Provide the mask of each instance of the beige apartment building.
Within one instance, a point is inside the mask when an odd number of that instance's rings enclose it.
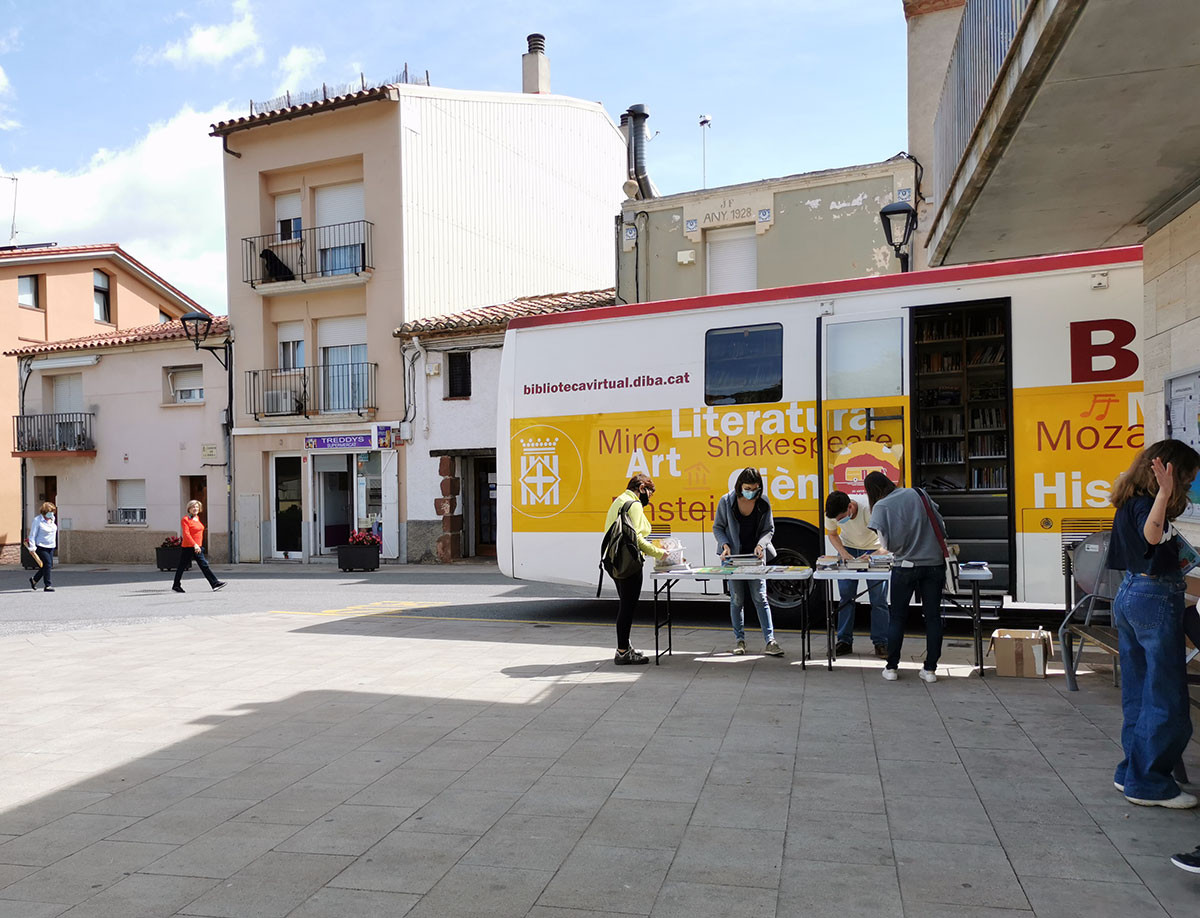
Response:
[[[900,266],[884,236],[880,208],[897,201],[910,202],[916,198],[917,172],[913,159],[902,155],[888,161],[626,201],[622,206],[617,261],[617,291],[620,302],[637,302],[673,299],[896,272]]]
[[[22,537],[22,459],[35,454],[68,454],[60,458],[84,470],[93,460],[93,440],[92,421],[96,412],[89,397],[78,388],[64,383],[44,396],[32,382],[25,387],[26,407],[23,413],[17,358],[9,353],[33,345],[100,334],[174,320],[191,311],[206,311],[116,244],[74,246],[19,246],[0,248],[0,354],[0,412],[9,419],[0,431],[0,558],[15,562]],[[34,488],[27,469],[26,511],[44,499],[54,500],[56,475]],[[52,434],[35,442],[46,448],[19,450],[15,441],[19,435],[44,429]],[[66,373],[74,356],[55,371]]]
[[[45,499],[58,504],[59,560],[69,563],[153,562],[156,548],[168,536],[177,535],[186,502],[195,499],[203,502],[208,552],[215,561],[228,561],[227,456],[222,424],[228,393],[226,370],[209,355],[196,349],[178,320],[17,348],[4,356],[19,362],[25,374],[25,413],[17,419],[15,453],[26,460],[31,508]],[[206,345],[222,345],[229,331],[226,317],[214,317]]]
[[[417,449],[405,399],[414,370],[402,362],[391,332],[413,318],[455,313],[539,290],[595,289],[611,284],[613,218],[621,206],[626,154],[623,134],[599,104],[551,94],[541,36],[532,36],[523,61],[524,93],[463,91],[404,83],[376,86],[264,111],[212,126],[223,145],[230,319],[238,340],[235,391],[236,542],[239,560],[302,559],[334,553],[355,529],[374,529],[381,537],[383,558],[408,560],[409,525],[442,525],[431,496],[413,509],[405,499],[406,450]]]

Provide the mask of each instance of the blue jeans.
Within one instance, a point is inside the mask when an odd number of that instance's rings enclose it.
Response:
[[[768,643],[774,639],[773,626],[770,607],[767,598],[766,580],[747,581],[743,580],[729,580],[731,619],[735,640],[740,641],[744,640],[744,611],[748,599],[752,600],[763,633],[764,641]]]
[[[888,640],[889,611],[887,601],[887,583],[881,580],[869,580],[867,583],[870,602],[870,638],[873,645],[886,645]],[[837,642],[853,643],[854,602],[858,592],[859,580],[838,580],[838,587],[840,599],[838,617]],[[856,558],[869,554],[870,550],[844,546],[846,551]]]
[[[931,671],[936,669],[941,654],[943,631],[941,613],[941,598],[945,575],[944,564],[928,566],[893,567],[890,580],[891,590],[887,668],[894,669],[898,668],[910,601],[915,593],[920,597],[926,626],[927,646],[924,668]]]
[[[1177,796],[1181,790],[1171,775],[1192,735],[1187,686],[1183,621],[1186,588],[1181,577],[1155,578],[1126,573],[1113,604],[1113,617],[1118,631],[1123,715],[1122,744],[1125,757],[1115,769],[1114,780],[1124,786],[1127,797],[1162,801]]]

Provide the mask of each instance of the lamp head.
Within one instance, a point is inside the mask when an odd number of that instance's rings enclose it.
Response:
[[[194,344],[197,349],[209,335],[212,323],[212,317],[202,313],[194,312],[184,315],[181,320],[186,335]]]
[[[880,217],[887,243],[897,251],[908,245],[917,224],[917,214],[915,209],[909,202],[895,202],[884,207],[880,211]]]

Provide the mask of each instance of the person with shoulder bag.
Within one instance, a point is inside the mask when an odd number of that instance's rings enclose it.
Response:
[[[1193,734],[1186,677],[1185,619],[1186,589],[1180,554],[1181,541],[1171,522],[1189,506],[1187,492],[1200,467],[1200,454],[1182,441],[1170,439],[1157,442],[1144,449],[1112,487],[1110,501],[1116,509],[1107,560],[1107,567],[1125,572],[1111,607],[1118,634],[1123,722],[1121,740],[1124,756],[1114,771],[1114,785],[1131,804],[1181,809],[1196,807],[1198,797],[1182,790],[1172,774]]]
[[[33,518],[26,546],[39,565],[39,570],[29,581],[31,589],[37,589],[38,580],[42,580],[44,593],[56,591],[52,585],[52,570],[57,541],[56,507],[54,503],[47,501],[41,504],[38,515]]]
[[[629,480],[627,489],[613,500],[607,513],[604,528],[605,535],[601,550],[603,570],[613,579],[618,595],[615,665],[640,665],[648,663],[648,658],[630,645],[630,633],[642,587],[644,554],[661,559],[667,552],[655,546],[647,538],[652,527],[643,510],[656,489],[650,476],[638,473]]]
[[[770,505],[763,496],[763,480],[757,468],[747,467],[739,475],[732,491],[720,499],[716,509],[713,532],[722,561],[734,554],[752,554],[765,563],[776,555],[772,542],[774,527]],[[752,581],[730,579],[728,583],[730,597],[731,621],[735,639],[734,655],[745,655],[744,616],[746,604],[753,601],[764,639],[764,654],[783,657],[784,652],[775,638],[765,579]]]
[[[870,506],[870,528],[876,532],[885,550],[893,554],[893,565],[890,578],[890,601],[886,667],[882,674],[886,681],[896,681],[910,602],[914,594],[919,595],[925,620],[927,643],[926,657],[920,676],[923,681],[934,684],[937,680],[936,669],[942,651],[943,631],[941,612],[941,598],[947,575],[945,525],[935,505],[920,488],[899,488],[881,472],[871,472],[863,479]]]
[[[187,567],[189,561],[194,559],[214,592],[226,586],[226,582],[218,580],[211,570],[203,553],[203,540],[205,527],[198,517],[202,507],[201,501],[193,500],[186,505],[186,515],[181,520],[181,543],[180,560],[176,570],[172,590],[178,593],[185,593],[181,583],[182,576]]]

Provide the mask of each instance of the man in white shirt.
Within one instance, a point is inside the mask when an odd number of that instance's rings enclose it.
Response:
[[[865,497],[853,497],[845,492],[834,490],[827,497],[825,504],[825,531],[836,553],[845,561],[880,551],[881,547],[877,534],[869,528],[870,511]],[[871,611],[870,637],[877,657],[886,657],[888,624],[887,582],[882,580],[867,580]],[[838,580],[839,600],[836,654],[847,654],[853,652],[853,632],[855,603],[859,581],[855,579]]]

